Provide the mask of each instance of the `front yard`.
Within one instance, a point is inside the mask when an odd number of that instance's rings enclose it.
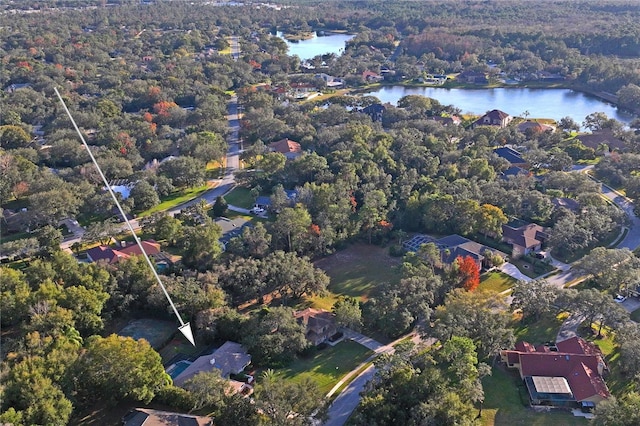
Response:
[[[479,288],[481,290],[489,291],[493,293],[500,293],[507,290],[511,289],[515,285],[516,281],[514,278],[502,272],[494,271],[484,273],[481,277]]]
[[[308,378],[319,385],[321,392],[326,395],[341,378],[367,359],[374,353],[361,345],[354,342],[345,340],[332,347],[330,346],[319,350],[311,356],[304,358],[300,358],[286,368],[277,370],[277,374],[288,380],[294,381],[298,381]]]

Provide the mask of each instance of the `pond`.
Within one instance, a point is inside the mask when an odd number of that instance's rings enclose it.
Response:
[[[633,120],[634,116],[629,113],[618,110],[616,106],[589,95],[568,89],[497,88],[483,89],[451,89],[439,87],[422,87],[384,86],[380,88],[363,94],[377,97],[383,103],[389,103],[396,105],[398,100],[407,95],[420,95],[435,99],[445,105],[452,105],[461,109],[463,113],[471,113],[475,115],[480,115],[492,109],[498,109],[514,116],[524,116],[527,111],[530,118],[550,118],[558,121],[564,117],[570,117],[578,123],[582,123],[589,114],[596,112],[603,112],[609,117],[627,124]]]
[[[276,35],[284,40],[289,48],[288,55],[292,56],[296,55],[302,60],[307,60],[319,55],[333,53],[339,56],[345,48],[345,43],[354,37],[354,35],[329,33],[320,37],[315,32],[313,38],[297,41],[290,41],[285,39],[282,32],[277,32]]]

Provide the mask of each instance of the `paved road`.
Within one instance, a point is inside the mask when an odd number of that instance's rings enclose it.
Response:
[[[360,394],[364,389],[368,381],[374,377],[376,370],[375,366],[371,365],[361,373],[343,389],[343,391],[335,398],[328,411],[328,419],[322,426],[343,426],[360,403]],[[355,337],[353,340],[376,352],[364,362],[369,362],[379,355],[385,353],[393,354],[395,350],[394,345],[407,336],[405,336],[387,345],[383,345],[375,340],[356,332],[346,329],[345,336]],[[435,343],[436,339],[430,338],[423,340],[418,333],[414,333],[410,339],[416,344],[421,343],[427,345],[431,345]],[[361,367],[359,365],[356,370]]]

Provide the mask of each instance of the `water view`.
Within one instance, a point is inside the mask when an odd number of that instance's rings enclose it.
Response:
[[[307,60],[319,55],[333,53],[337,55],[341,54],[345,47],[345,43],[355,36],[354,35],[344,34],[334,34],[330,33],[323,36],[318,36],[315,32],[313,38],[299,41],[289,41],[283,38],[283,32],[277,32],[277,36],[284,39],[289,48],[288,54],[292,56],[296,55],[303,60]]]
[[[569,116],[578,123],[583,123],[585,117],[594,112],[603,112],[609,117],[628,124],[635,117],[631,114],[618,110],[616,106],[605,102],[595,97],[568,89],[495,88],[489,89],[450,89],[438,87],[420,87],[386,86],[364,94],[375,96],[380,99],[382,103],[390,103],[396,105],[399,99],[407,95],[420,95],[435,99],[446,105],[453,105],[461,109],[463,113],[482,114],[489,110],[498,109],[515,116],[523,116],[526,111],[530,118],[549,118],[557,120]]]

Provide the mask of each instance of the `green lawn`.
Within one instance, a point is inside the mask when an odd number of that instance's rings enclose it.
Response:
[[[328,290],[336,295],[346,295],[360,298],[365,301],[384,283],[398,283],[401,276],[395,267],[401,263],[401,259],[389,256],[386,249],[377,246],[362,244],[355,244],[351,246],[317,262],[316,266],[324,270],[331,279]]]
[[[152,208],[138,214],[137,217],[143,217],[148,216],[154,213],[164,211],[175,207],[196,198],[206,191],[214,187],[210,184],[206,184],[206,185],[190,188],[184,190],[176,191],[161,201],[162,202]]]
[[[251,194],[250,189],[243,187],[236,187],[230,192],[224,196],[224,197],[228,204],[239,207],[248,209],[252,207],[254,203],[254,198]]]
[[[536,345],[550,341],[555,341],[558,332],[567,314],[561,314],[557,316],[550,314],[541,318],[534,322],[524,324],[518,320],[514,327],[514,333],[517,341],[523,340]]]
[[[328,393],[342,377],[367,359],[373,352],[361,345],[351,341],[343,341],[332,347],[330,346],[319,351],[307,358],[300,358],[286,368],[277,370],[277,374],[288,380],[299,381],[305,378],[309,378],[313,381],[318,384],[323,394]]]
[[[486,290],[491,292],[498,293],[507,290],[511,288],[515,285],[516,281],[514,278],[502,272],[491,271],[482,275],[479,287],[480,290]]]
[[[538,426],[557,425],[568,426],[589,424],[587,419],[574,417],[569,413],[564,411],[555,411],[547,413],[536,413],[522,402],[527,402],[527,394],[522,382],[517,374],[511,374],[501,368],[497,367],[492,369],[492,375],[484,378],[482,382],[485,393],[481,422],[482,426],[489,426],[493,425],[500,426]]]
[[[535,259],[530,260],[534,263],[529,263],[529,259],[510,259],[509,262],[514,265],[524,274],[530,278],[536,278],[539,276],[552,271],[555,269],[552,265],[549,265],[539,260]]]

